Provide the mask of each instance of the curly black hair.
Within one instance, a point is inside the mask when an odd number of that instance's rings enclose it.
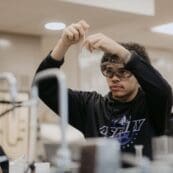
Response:
[[[148,54],[145,49],[145,47],[137,43],[130,42],[128,43],[118,43],[121,45],[125,48],[129,50],[130,51],[134,51],[142,58],[147,62],[150,64],[151,64],[151,62],[149,58]],[[121,62],[119,57],[117,55],[105,52],[101,60],[101,65],[104,62],[114,62],[116,63]]]

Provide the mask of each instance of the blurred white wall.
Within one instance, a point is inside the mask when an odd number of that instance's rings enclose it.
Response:
[[[40,37],[36,36],[32,36],[15,34],[4,33],[0,33],[0,72],[10,72],[14,73],[17,78],[19,86],[19,88],[23,90],[27,90],[30,88],[35,69],[37,68],[38,64],[41,60],[40,53],[41,49],[40,48]],[[1,86],[0,88],[2,88],[2,84],[1,82]]]
[[[173,50],[167,49],[158,48],[154,48],[148,47],[147,49],[152,60],[152,62],[155,68],[157,68],[163,76],[168,81],[172,87],[173,89],[173,75],[172,77],[173,69]]]

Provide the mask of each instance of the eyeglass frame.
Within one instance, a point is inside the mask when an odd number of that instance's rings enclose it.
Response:
[[[104,76],[110,78],[112,78],[114,75],[121,79],[126,79],[131,77],[132,75],[132,73],[124,68],[120,68],[116,70],[113,70],[113,73],[111,75],[107,75],[104,73],[103,66],[115,64],[116,64],[118,63],[105,62],[101,64],[101,71]],[[128,76],[123,76],[119,74],[118,73],[119,70],[123,70],[122,69],[126,72],[128,72],[126,75]]]

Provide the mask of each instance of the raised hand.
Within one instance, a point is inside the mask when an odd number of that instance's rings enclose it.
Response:
[[[72,24],[64,29],[63,33],[62,33],[61,37],[58,41],[53,50],[51,53],[52,58],[57,60],[61,60],[64,56],[70,46],[74,44],[79,42],[84,36],[85,32],[89,29],[90,26],[89,25],[86,21],[82,20],[77,23],[73,24]]]
[[[120,58],[121,58],[126,62],[128,61],[131,54],[130,52],[121,45],[115,41],[101,33],[96,33],[98,34],[94,34],[87,37],[83,44],[83,46],[85,46],[91,53],[94,50],[101,50],[108,53],[115,54]]]
[[[64,29],[63,33],[61,37],[62,40],[64,44],[68,45],[69,46],[73,44],[77,43],[83,38],[85,33],[89,28],[90,27],[88,23],[86,21],[82,20],[77,23],[72,24]]]

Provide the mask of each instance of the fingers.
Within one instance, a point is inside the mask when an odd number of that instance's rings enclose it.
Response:
[[[89,27],[89,25],[83,20],[80,21],[80,22],[73,24],[72,24],[65,29],[65,32],[64,32],[67,37],[70,41],[79,41],[84,35],[86,31]]]
[[[90,26],[85,20],[80,20],[82,21],[77,22],[83,27],[84,31],[88,30]]]
[[[87,48],[85,49],[87,49],[91,52],[93,52],[94,49],[93,48],[90,43],[85,42],[86,43],[82,46]]]
[[[83,28],[81,24],[77,23],[78,24],[74,24],[73,26],[78,32],[80,37],[83,37],[85,33],[85,29]]]
[[[73,26],[76,24],[72,24],[69,28],[69,30],[73,35],[73,41],[75,41],[79,40],[80,36],[80,34],[78,30]]]
[[[73,34],[70,30],[66,29],[65,31],[64,29],[64,36],[65,34],[67,38],[71,41],[73,40]]]
[[[102,49],[102,40],[99,40],[93,44],[92,47],[95,49]]]
[[[96,49],[100,49],[102,45],[102,40],[104,39],[104,35],[100,33],[96,34],[95,34],[88,37],[87,38],[83,44],[84,48],[85,47],[91,52]]]

